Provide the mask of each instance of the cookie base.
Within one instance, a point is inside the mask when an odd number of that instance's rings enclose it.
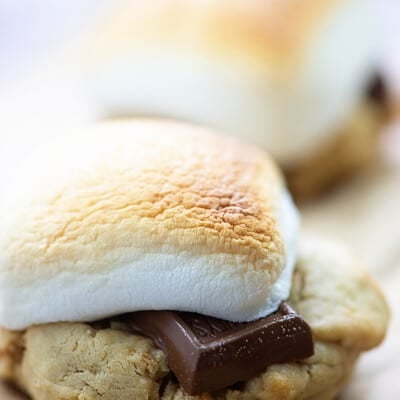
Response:
[[[300,201],[322,193],[373,162],[377,158],[379,151],[378,138],[387,119],[387,111],[385,105],[369,98],[361,104],[341,130],[315,154],[309,157],[299,164],[284,170],[290,189],[295,199]]]

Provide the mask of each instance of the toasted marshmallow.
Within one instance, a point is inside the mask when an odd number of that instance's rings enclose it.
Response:
[[[149,2],[125,2],[101,23],[85,52],[88,62],[87,74],[91,91],[103,115],[138,115],[159,116],[189,121],[220,129],[266,149],[283,165],[296,164],[314,153],[335,135],[361,101],[376,64],[376,34],[372,21],[369,0],[271,0],[225,0],[203,1],[157,0]]]
[[[26,162],[2,196],[0,206],[2,221],[0,228],[0,326],[12,329],[23,329],[31,325],[59,321],[88,321],[136,310],[170,309],[196,312],[235,321],[246,321],[271,313],[288,296],[295,257],[298,226],[298,216],[275,165],[262,151],[188,125],[159,121],[136,121],[106,123],[47,147]]]

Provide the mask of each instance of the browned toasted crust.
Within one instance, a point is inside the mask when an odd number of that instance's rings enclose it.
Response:
[[[24,271],[63,270],[82,270],[89,273],[122,264],[133,256],[138,257],[150,252],[170,254],[190,253],[211,256],[209,261],[226,256],[220,265],[239,265],[245,269],[266,269],[274,279],[283,266],[283,243],[276,219],[277,208],[282,188],[281,177],[274,164],[263,152],[230,139],[216,136],[204,129],[174,123],[142,121],[109,123],[96,129],[93,134],[83,135],[76,140],[67,140],[57,147],[52,147],[45,151],[41,163],[45,171],[56,171],[54,180],[40,182],[39,189],[30,191],[21,208],[14,206],[13,222],[3,243],[4,256],[8,261],[1,267]],[[46,175],[38,173],[36,177],[25,176],[22,180],[41,179]],[[243,257],[239,264],[235,257]]]
[[[302,55],[314,33],[340,2],[349,0],[275,0],[271,1],[259,0],[220,0],[208,1],[156,0],[149,2],[123,2],[99,22],[99,28],[95,30],[94,40],[90,40],[90,46],[84,50],[88,53],[89,62],[100,63],[112,56],[151,43],[160,45],[173,43],[182,48],[195,44],[215,54],[216,57],[240,57],[241,62],[250,61],[252,65],[259,64],[260,68],[275,67],[278,72],[282,67],[293,68],[298,64],[298,57]]]

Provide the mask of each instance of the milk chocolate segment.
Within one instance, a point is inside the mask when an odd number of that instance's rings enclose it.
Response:
[[[186,392],[191,395],[214,391],[250,378],[265,370],[270,364],[300,360],[313,355],[313,343],[311,330],[307,323],[292,310],[286,303],[282,303],[277,312],[264,318],[248,323],[235,323],[192,313],[165,311],[149,311],[133,313],[126,316],[126,322],[129,328],[151,338],[168,356],[169,366]]]

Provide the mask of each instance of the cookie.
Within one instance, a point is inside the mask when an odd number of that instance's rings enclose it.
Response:
[[[363,168],[373,164],[378,157],[379,151],[379,136],[387,119],[387,111],[383,104],[376,101],[368,100],[363,102],[352,115],[341,129],[313,154],[297,164],[285,169],[285,173],[289,187],[296,200],[303,200],[322,193],[326,191]]]
[[[114,118],[142,116],[167,118],[195,123],[217,129],[267,150],[287,173],[290,186],[298,199],[321,193],[369,162],[377,147],[377,137],[382,121],[374,106],[369,103],[376,92],[371,93],[368,86],[374,81],[379,62],[375,21],[372,10],[359,0],[329,1],[308,0],[285,2],[279,0],[261,1],[257,0],[211,1],[205,5],[196,1],[186,2],[171,0],[147,2],[122,2],[108,10],[93,28],[84,53],[87,86],[102,118]]]
[[[205,393],[198,396],[188,396],[169,371],[167,356],[148,339],[128,331],[123,323],[113,322],[110,328],[103,329],[95,324],[79,323],[56,323],[32,327],[22,332],[0,330],[0,376],[16,383],[36,400],[109,400],[113,399],[160,400],[333,400],[351,376],[355,363],[361,353],[378,345],[384,338],[389,316],[388,308],[381,292],[374,281],[360,266],[358,261],[339,245],[314,238],[305,238],[301,243],[299,256],[294,273],[289,303],[311,326],[315,343],[315,355],[302,361],[272,365],[259,375],[247,381],[211,394]]]
[[[357,267],[357,261],[340,248],[314,239],[303,243],[298,255],[299,217],[279,171],[271,158],[262,151],[206,129],[167,121],[133,120],[93,126],[79,135],[71,135],[49,145],[20,164],[7,191],[0,197],[0,327],[0,376],[17,384],[36,400],[155,399],[230,399],[331,398],[347,380],[359,354],[379,344],[385,334],[388,314],[382,294],[368,275]]]

